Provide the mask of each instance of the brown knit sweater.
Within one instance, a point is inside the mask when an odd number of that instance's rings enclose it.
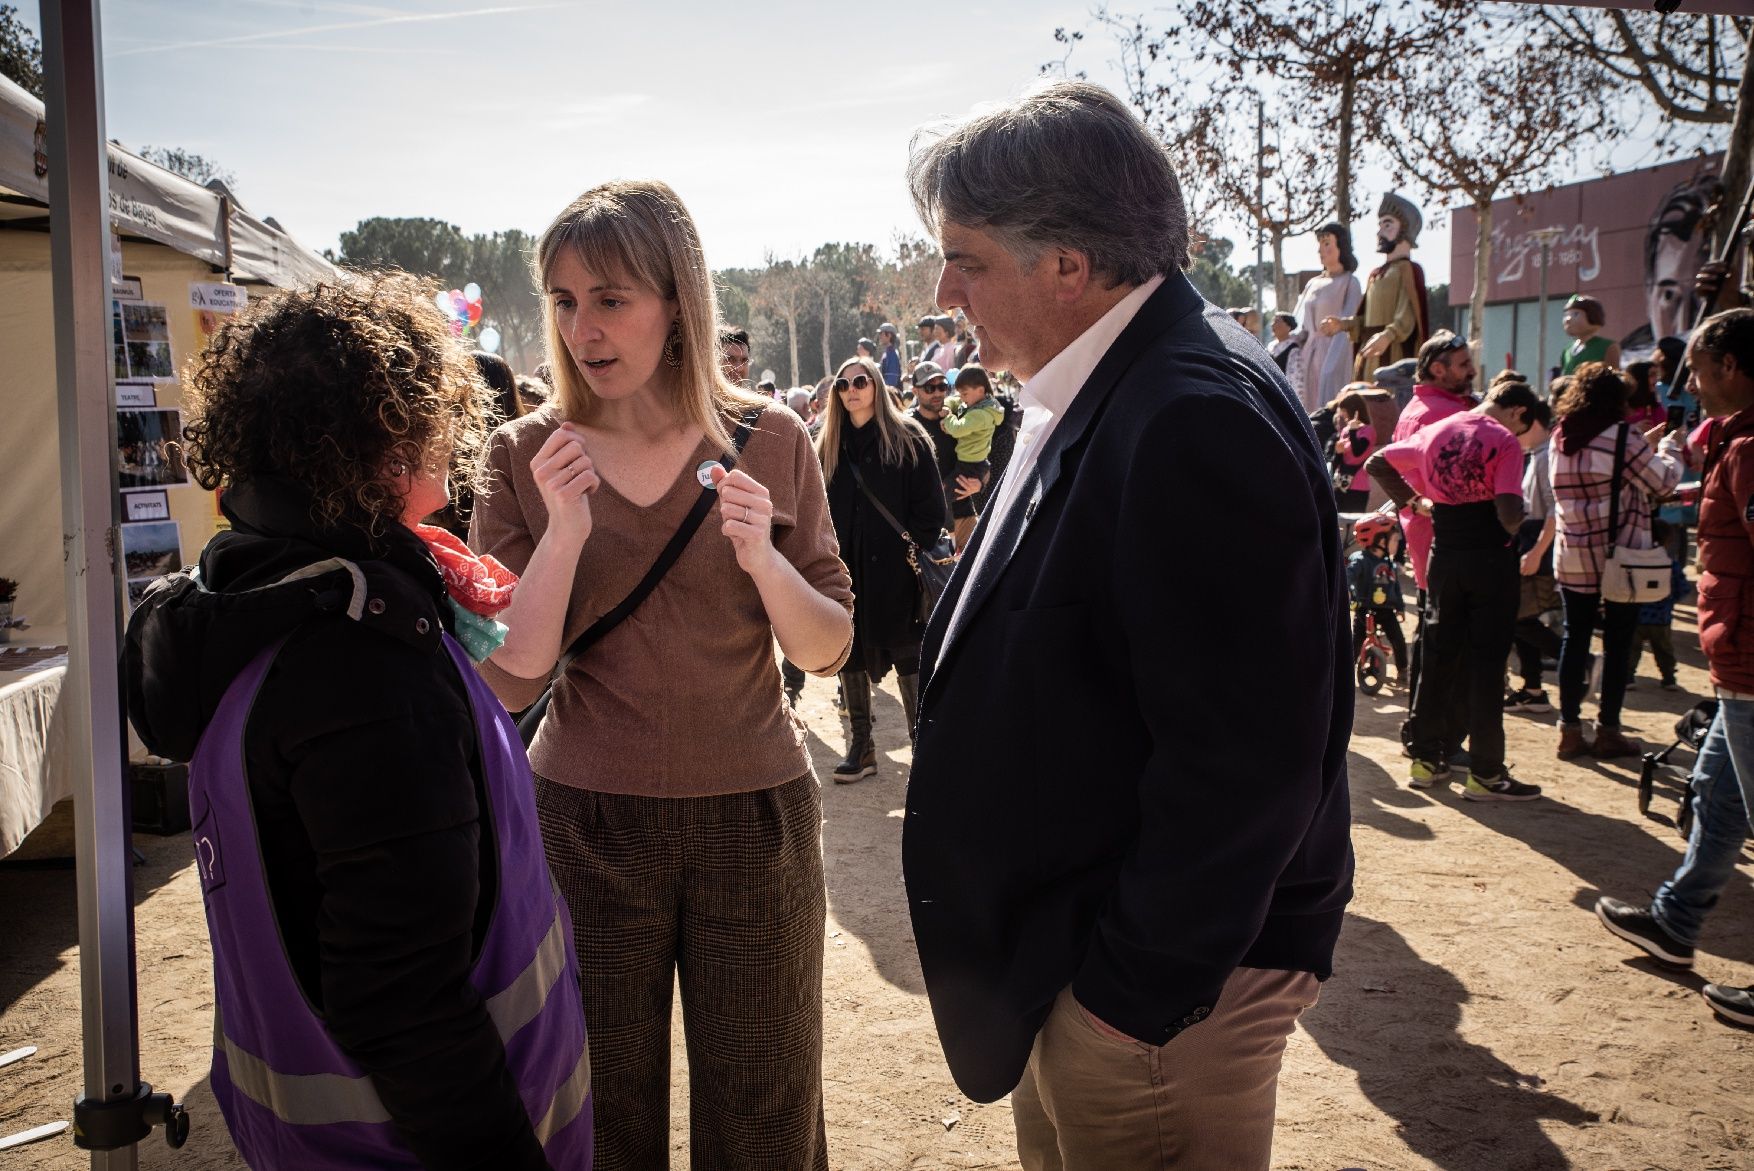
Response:
[[[535,773],[557,782],[606,793],[664,797],[720,795],[775,787],[811,771],[802,724],[785,704],[771,625],[753,580],[738,566],[716,505],[671,570],[637,610],[573,663],[560,681],[529,755]],[[774,505],[773,541],[777,549],[818,592],[852,609],[851,580],[839,556],[817,458],[801,421],[789,409],[777,405],[763,411],[737,466],[768,489]],[[696,466],[721,454],[704,438],[665,495],[649,508],[636,507],[606,480],[591,499],[593,528],[580,557],[562,638],[563,648],[630,593],[677,530],[699,493]],[[469,545],[522,573],[547,525],[546,511],[528,464],[561,420],[552,405],[503,425],[489,440],[489,490],[476,499]],[[510,675],[488,660],[480,671],[508,709],[519,710],[537,699],[547,681]]]

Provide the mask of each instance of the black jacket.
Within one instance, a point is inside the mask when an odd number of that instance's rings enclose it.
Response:
[[[915,437],[917,458],[900,466],[882,464],[875,421],[862,428],[843,427],[836,473],[826,487],[830,513],[854,590],[854,642],[846,669],[882,674],[892,665],[912,674],[923,633],[918,582],[907,560],[904,540],[871,504],[852,474],[851,465],[856,462],[867,486],[916,541],[928,548],[947,524],[945,504],[931,445]]]
[[[440,639],[447,610],[436,565],[415,534],[396,526],[375,551],[359,528],[317,528],[307,496],[291,483],[256,482],[227,491],[222,507],[233,527],[210,540],[199,561],[204,592],[184,581],[150,593],[129,622],[125,667],[131,721],[151,752],[187,761],[233,679],[262,649],[286,638],[245,725],[245,761],[263,861],[287,957],[305,993],[342,1049],[369,1075],[403,1139],[429,1169],[545,1168],[547,1164],[506,1062],[503,1044],[469,978],[494,900],[496,871],[491,832],[483,832],[479,759],[467,693]],[[276,587],[290,573],[337,558],[331,569]]]
[[[1307,420],[1263,348],[1174,274],[1142,306],[1059,421],[1023,490],[1021,536],[969,581],[974,555],[1003,524],[984,518],[927,630],[920,725],[904,824],[903,861],[917,945],[940,1037],[957,1084],[975,1100],[991,1101],[1013,1089],[1056,994],[1068,985],[1095,1016],[1145,1042],[1161,1046],[1208,1014],[1237,965],[1328,973],[1353,871],[1345,764],[1352,712],[1346,593],[1332,490]],[[1221,600],[1197,553],[1220,535],[1229,561]],[[947,623],[966,592],[966,612],[946,644]],[[1004,735],[967,736],[969,727],[1007,729]]]

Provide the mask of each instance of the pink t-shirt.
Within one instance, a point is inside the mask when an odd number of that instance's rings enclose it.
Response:
[[[1382,449],[1384,459],[1437,505],[1459,505],[1490,502],[1498,495],[1521,496],[1522,454],[1516,437],[1500,423],[1484,415],[1471,412],[1457,414],[1422,429],[1413,437]]]
[[[1665,423],[1667,418],[1666,411],[1659,405],[1654,404],[1641,408],[1629,409],[1628,420],[1634,430],[1642,433],[1659,424]]]
[[[1450,393],[1432,384],[1415,385],[1413,399],[1399,417],[1392,438],[1398,443],[1409,438],[1428,426],[1458,413],[1471,409],[1474,403],[1469,396]],[[1429,517],[1421,516],[1409,509],[1401,511],[1401,524],[1417,587],[1422,590],[1426,588],[1429,556],[1433,538],[1432,522]],[[1413,484],[1424,495],[1423,485]]]

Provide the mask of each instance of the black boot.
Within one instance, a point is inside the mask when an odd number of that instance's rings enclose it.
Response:
[[[898,674],[897,678],[901,701],[906,715],[910,742],[914,740],[917,725],[919,698],[919,674]]]
[[[846,757],[833,771],[833,781],[840,784],[854,783],[876,774],[876,753],[871,730],[871,686],[869,673],[861,671],[843,671],[840,675],[841,688],[851,729]]]

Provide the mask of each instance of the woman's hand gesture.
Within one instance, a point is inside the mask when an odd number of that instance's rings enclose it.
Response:
[[[589,495],[599,487],[601,482],[573,424],[564,422],[545,442],[531,461],[531,470],[548,513],[548,533],[581,546],[592,532],[592,517]]]
[[[731,540],[739,567],[753,577],[758,577],[777,562],[778,554],[772,543],[773,506],[768,489],[741,470],[728,472],[721,466],[715,466],[712,472],[713,485],[718,489],[723,534]]]

